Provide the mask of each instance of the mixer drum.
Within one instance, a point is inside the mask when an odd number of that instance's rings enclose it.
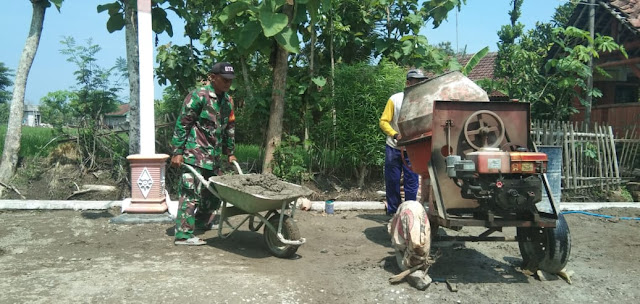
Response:
[[[424,176],[428,176],[428,164],[431,154],[431,143],[433,112],[433,105],[436,100],[451,101],[489,101],[487,93],[475,83],[458,71],[454,71],[430,79],[412,86],[405,88],[403,101],[398,120],[398,126],[403,139],[397,144],[405,146],[412,164],[413,171]]]

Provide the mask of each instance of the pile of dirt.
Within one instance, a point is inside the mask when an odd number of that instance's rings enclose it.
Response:
[[[115,181],[110,171],[104,170],[98,170],[91,172],[83,172],[77,164],[59,162],[49,163],[46,159],[24,159],[18,167],[14,176],[8,184],[9,188],[2,192],[2,199],[56,200],[120,200],[130,195],[130,186],[122,185]],[[88,190],[84,187],[89,185],[112,186],[113,190],[105,191]]]
[[[118,183],[114,180],[112,172],[105,170],[90,172],[82,172],[77,164],[70,161],[61,161],[57,159],[24,159],[17,169],[14,177],[9,184],[15,190],[5,190],[2,195],[2,199],[59,200],[120,200],[130,196],[130,185],[125,182]],[[331,175],[316,174],[313,179],[299,184],[304,187],[298,188],[271,175],[252,174],[243,175],[244,179],[240,179],[234,182],[234,177],[230,178],[232,183],[239,183],[234,187],[238,189],[249,186],[258,186],[243,192],[267,194],[268,197],[285,195],[290,196],[291,192],[283,194],[282,190],[298,192],[302,190],[302,195],[312,200],[324,201],[330,199],[348,201],[380,201],[385,197],[378,192],[384,191],[384,180],[380,177],[372,177],[364,187],[358,187],[354,180],[340,179]],[[84,185],[100,185],[115,186],[117,190],[105,192],[101,191],[82,191]],[[175,169],[169,168],[167,172],[167,189],[173,194],[172,184],[179,175]],[[229,181],[229,177],[221,176],[225,183]]]
[[[313,194],[308,198],[312,200],[323,201],[331,199],[345,201],[380,201],[384,199],[384,194],[380,195],[380,191],[384,192],[384,179],[382,178],[373,177],[367,180],[367,182],[363,187],[359,187],[354,180],[342,180],[330,175],[322,175],[318,174],[311,180],[303,183],[304,186],[312,190]]]

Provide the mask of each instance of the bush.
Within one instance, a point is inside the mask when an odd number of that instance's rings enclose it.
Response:
[[[299,183],[309,180],[308,155],[304,148],[301,141],[297,136],[289,135],[285,135],[283,140],[274,151],[273,174],[281,178],[290,182]]]
[[[336,85],[334,103],[336,111],[335,138],[335,151],[339,158],[339,163],[351,172],[355,172],[361,186],[371,167],[382,167],[384,159],[385,136],[379,127],[379,119],[390,96],[403,90],[405,81],[405,73],[404,69],[392,63],[383,61],[379,65],[375,66],[363,63],[354,65],[348,65],[340,66],[336,71],[335,81]]]

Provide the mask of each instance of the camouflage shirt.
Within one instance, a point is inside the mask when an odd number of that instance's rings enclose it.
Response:
[[[220,168],[222,155],[233,155],[235,148],[235,136],[234,132],[235,122],[235,117],[233,109],[233,100],[226,92],[220,101],[216,95],[212,86],[208,85],[194,91],[186,97],[175,126],[171,144],[173,155],[183,155],[185,163],[205,169],[216,170]]]

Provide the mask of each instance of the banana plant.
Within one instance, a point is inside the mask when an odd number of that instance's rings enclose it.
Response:
[[[462,73],[466,76],[470,73],[477,64],[487,55],[489,51],[489,47],[485,47],[473,55],[461,70]]]

